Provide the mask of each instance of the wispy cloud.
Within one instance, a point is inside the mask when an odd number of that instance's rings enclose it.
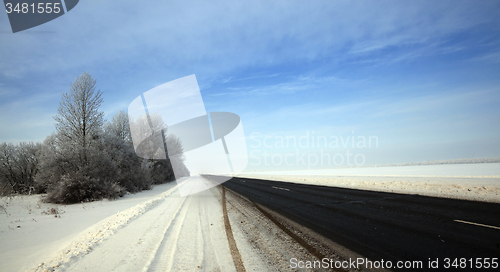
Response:
[[[374,40],[370,40],[358,43],[355,44],[349,51],[350,54],[364,54],[373,53],[373,52],[391,48],[396,47],[402,47],[419,45],[428,44],[429,38],[410,37],[405,35],[396,36],[396,35],[391,37],[383,39]]]
[[[251,80],[255,80],[271,78],[283,75],[282,73],[276,73],[268,74],[264,73],[260,73],[255,75],[242,77],[233,76],[227,77],[216,77],[205,79],[203,81],[203,85],[200,86],[200,88],[204,89],[212,87],[214,85],[218,86],[222,86],[225,84]]]
[[[494,63],[500,63],[500,52],[491,52],[493,53],[489,53],[470,59],[473,61],[487,62]]]
[[[286,94],[293,94],[298,92],[315,90],[326,85],[332,86],[334,84],[345,84],[351,81],[333,76],[322,77],[318,77],[307,75],[301,75],[297,76],[292,76],[286,77],[287,81],[282,83],[259,86],[230,87],[225,88],[227,91],[209,94],[212,96],[248,96],[263,95]],[[274,77],[278,75],[273,75],[269,77]]]
[[[17,88],[4,86],[6,85],[2,83],[0,83],[0,98],[4,99],[8,97],[12,97],[17,95],[21,91]]]
[[[210,3],[167,3],[156,5],[144,5],[130,1],[108,1],[101,3],[88,1],[57,21],[47,23],[39,27],[40,31],[55,31],[51,35],[2,35],[0,39],[9,41],[0,45],[4,58],[4,65],[0,65],[0,74],[24,75],[27,71],[60,71],[72,68],[107,64],[111,62],[128,65],[146,62],[150,65],[175,65],[177,69],[190,67],[194,64],[213,75],[235,68],[251,65],[264,65],[280,63],[289,60],[311,60],[320,59],[333,53],[346,46],[353,45],[352,52],[369,52],[385,48],[425,42],[475,26],[490,17],[470,14],[469,10],[484,5],[483,10],[489,9],[488,3],[452,2],[429,3],[422,2],[404,3],[390,1],[385,5],[378,3],[350,4],[346,2],[326,2],[314,4],[302,2],[237,2],[217,1]],[[89,17],[106,23],[97,27],[92,23],[86,23]],[[45,61],[48,53],[51,52],[50,61]]]

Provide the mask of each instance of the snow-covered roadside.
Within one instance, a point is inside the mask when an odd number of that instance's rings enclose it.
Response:
[[[181,197],[175,184],[155,186],[156,194],[145,192],[146,196],[141,198],[140,193],[129,199],[92,203],[67,206],[42,204],[38,211],[27,216],[25,205],[37,205],[33,198],[24,198],[22,202],[12,199],[7,208],[10,213],[9,218],[15,215],[22,224],[21,228],[12,229],[12,225],[7,226],[8,232],[2,233],[2,260],[1,271],[180,271],[235,271],[234,265],[225,231],[220,191],[218,187],[197,194]],[[189,177],[189,181],[196,184],[213,182],[200,177]],[[55,207],[60,211],[65,211],[59,219],[59,214],[45,214],[41,212]],[[26,239],[21,239],[22,234],[11,235],[23,229],[29,229],[25,233]],[[39,219],[27,224],[32,215]],[[133,199],[137,199],[139,203],[130,207]],[[58,230],[62,230],[62,234],[57,237]],[[8,245],[16,245],[15,251]],[[76,226],[78,230],[68,231]],[[105,219],[95,221],[101,216]]]
[[[460,164],[409,166],[371,167],[335,169],[274,172],[247,173],[238,175],[240,177],[256,178],[307,184],[370,190],[410,194],[417,194],[431,196],[482,201],[500,203],[500,163],[486,163],[482,164]]]
[[[104,234],[105,241],[86,248],[103,234],[100,230],[107,231],[107,225],[113,227],[115,222],[122,221],[117,214],[87,230],[86,234],[51,259],[50,264],[45,264],[44,268],[56,267],[55,271],[235,271],[228,243],[225,235],[220,196],[215,188],[193,195],[181,197],[175,188],[174,192],[167,196],[154,208],[141,213],[140,217],[125,224],[110,235]],[[131,214],[126,210],[124,214]],[[36,271],[44,271],[43,268]]]
[[[117,200],[111,201],[105,200],[97,202],[69,205],[60,205],[40,203],[40,195],[26,196],[18,196],[10,198],[0,198],[0,261],[1,265],[0,271],[26,271],[37,266],[49,258],[53,253],[61,250],[68,246],[73,240],[78,239],[86,229],[113,215],[117,218],[113,228],[119,227],[118,220],[122,223],[156,204],[152,199],[161,199],[168,195],[177,184],[173,182],[167,184],[157,185],[151,190],[125,196]],[[77,250],[85,251],[85,245]],[[100,235],[104,235],[101,230]]]

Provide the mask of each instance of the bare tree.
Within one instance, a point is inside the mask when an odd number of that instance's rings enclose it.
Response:
[[[79,148],[82,152],[83,164],[87,159],[87,149],[90,145],[92,141],[98,134],[104,122],[104,113],[98,110],[103,101],[101,91],[95,89],[96,80],[92,78],[90,74],[86,72],[81,75],[71,84],[70,89],[67,93],[63,93],[60,102],[57,114],[54,118],[57,123],[56,126],[58,140]]]
[[[18,163],[19,171],[24,184],[23,193],[31,193],[35,191],[35,176],[37,173],[39,165],[38,155],[41,145],[38,143],[29,142],[29,143],[22,142],[18,145],[17,152],[19,162]]]
[[[6,195],[12,193],[16,191],[16,186],[18,178],[17,172],[15,168],[16,159],[15,156],[16,151],[15,150],[15,145],[11,144],[4,143],[0,145],[0,183],[2,195]]]
[[[175,180],[173,166],[175,165],[177,169],[181,169],[183,173],[177,173],[181,176],[189,176],[189,171],[184,164],[184,160],[182,142],[174,135],[167,134],[168,128],[159,114],[155,112],[146,116],[138,116],[134,119],[130,120],[132,130],[131,132],[135,139],[144,139],[141,143],[136,145],[135,150],[140,157],[147,158],[142,165],[148,170],[153,183],[158,184]],[[166,146],[168,151],[164,150]]]
[[[103,151],[102,136],[102,128],[104,121],[104,113],[98,109],[103,101],[101,92],[95,88],[96,81],[86,72],[81,75],[71,84],[70,89],[67,93],[63,92],[55,120],[57,133],[47,139],[40,153],[41,167],[35,181],[48,192],[45,201],[56,203],[71,203],[96,200],[104,198],[114,198],[123,194],[124,189],[118,185],[115,179],[116,168],[109,154]]]
[[[129,144],[132,144],[131,132],[130,131],[129,120],[128,115],[125,111],[121,110],[113,116],[112,120],[105,125],[105,132],[109,134],[117,137]]]
[[[156,112],[147,116],[137,116],[136,119],[131,119],[131,134],[135,140],[142,139],[141,143],[135,142],[135,150],[139,156],[144,158],[153,159],[165,158],[166,155],[164,147],[163,138],[164,132],[168,129],[162,118],[162,117],[156,113]]]
[[[0,190],[2,194],[16,193],[29,194],[35,192],[35,185],[34,178],[38,171],[39,165],[37,154],[40,149],[41,145],[33,143],[23,143],[16,145],[4,143],[0,145]]]

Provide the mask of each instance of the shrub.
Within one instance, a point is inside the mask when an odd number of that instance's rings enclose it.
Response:
[[[151,180],[147,177],[148,173],[141,166],[142,159],[138,157],[135,153],[133,146],[122,139],[111,134],[104,134],[101,140],[101,149],[109,158],[113,162],[114,173],[113,180],[123,187],[129,192],[133,193],[151,188]]]
[[[58,183],[51,186],[48,194],[44,199],[45,202],[65,204],[68,204],[101,200],[105,198],[110,199],[115,199],[124,195],[126,191],[122,187],[115,183],[108,181],[103,181],[96,178],[92,178],[80,172],[63,175]]]

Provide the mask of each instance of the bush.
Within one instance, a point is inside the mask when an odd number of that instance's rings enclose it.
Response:
[[[60,181],[61,177],[65,174],[71,171],[75,171],[77,169],[73,165],[71,158],[64,155],[66,153],[61,152],[62,148],[58,146],[56,134],[52,134],[46,138],[42,144],[38,155],[40,163],[39,164],[39,170],[35,178],[36,188],[38,189],[36,193],[47,193],[49,187],[54,184]]]
[[[149,178],[150,178],[153,184],[161,184],[173,181],[175,180],[175,176],[169,161],[167,160],[147,160],[146,166],[148,170],[149,174]]]
[[[46,140],[40,153],[41,167],[36,179],[39,188],[44,188],[48,194],[45,201],[55,203],[76,203],[84,201],[88,201],[99,200],[105,198],[113,199],[124,194],[124,188],[117,183],[115,179],[117,171],[114,163],[107,152],[103,151],[103,146],[100,140],[96,138],[92,141],[90,146],[84,149],[78,146],[68,145],[66,143],[57,141],[57,135]]]
[[[133,193],[145,190],[150,189],[152,184],[151,179],[148,178],[148,174],[146,170],[141,167],[142,159],[137,156],[132,145],[120,138],[110,134],[104,134],[101,140],[101,149],[110,159],[113,163],[114,173],[113,179],[121,186],[125,188],[129,192]]]
[[[105,198],[110,199],[115,199],[124,195],[126,191],[122,187],[115,183],[107,181],[101,181],[100,179],[92,178],[80,172],[63,175],[58,183],[50,187],[49,193],[47,195],[44,199],[45,202],[65,204],[68,204],[101,200]]]

